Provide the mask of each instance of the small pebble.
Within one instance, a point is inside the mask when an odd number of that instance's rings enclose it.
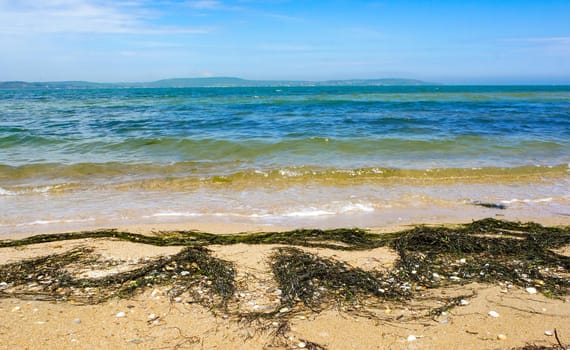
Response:
[[[417,340],[417,337],[414,335],[410,335],[407,337],[407,341],[410,342],[412,342]]]
[[[500,316],[498,312],[494,311],[489,311],[488,316],[495,318],[498,318]]]
[[[279,312],[282,313],[286,313],[290,311],[291,310],[287,307],[284,307],[280,309]]]
[[[76,324],[80,324],[81,322],[82,321],[78,318],[77,318],[72,321],[72,322]]]
[[[304,342],[300,342],[297,344],[299,348],[304,348],[306,347],[306,343]]]
[[[19,306],[17,306],[13,308],[12,311],[12,312],[16,312],[20,310],[22,308]]]
[[[188,271],[182,271],[181,270],[180,275],[185,276],[189,275],[191,273]]]
[[[176,297],[175,296],[174,301],[178,303],[182,302],[183,298],[182,300],[182,297]]]
[[[532,294],[537,294],[537,292],[536,288],[532,287],[527,287],[529,288],[526,288],[527,293]]]
[[[157,318],[157,315],[153,313],[152,313],[148,315],[148,319],[151,320],[153,320]]]
[[[119,312],[115,315],[117,318],[121,318],[126,317],[126,313],[124,312]]]
[[[547,336],[553,336],[554,334],[554,332],[550,330],[547,330],[543,333]]]
[[[462,264],[466,263],[466,259],[464,258],[463,258],[459,260],[461,264],[462,262]]]
[[[439,279],[440,278],[439,274],[435,273],[432,274],[432,275],[434,279]]]
[[[503,334],[498,334],[497,337],[497,339],[502,341],[507,339],[507,336]]]
[[[462,306],[466,306],[470,304],[470,302],[469,301],[465,299],[461,299],[460,301],[460,305]]]

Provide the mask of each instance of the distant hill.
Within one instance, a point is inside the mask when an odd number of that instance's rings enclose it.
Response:
[[[409,86],[432,85],[440,85],[436,83],[432,83],[411,79],[362,79],[340,80],[318,81],[305,81],[259,80],[248,80],[240,78],[230,77],[212,77],[208,78],[181,78],[167,79],[143,83],[98,83],[82,81],[40,82],[8,81],[0,83],[0,89],[81,89],[104,88],[176,88],[199,87],[252,87],[275,86]]]

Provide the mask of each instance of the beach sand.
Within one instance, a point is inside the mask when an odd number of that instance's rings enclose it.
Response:
[[[168,286],[153,286],[126,298],[113,298],[95,305],[71,301],[40,300],[36,297],[0,297],[0,349],[292,349],[296,348],[319,349],[510,349],[531,344],[552,346],[558,343],[551,333],[556,329],[561,341],[570,346],[570,296],[549,298],[539,293],[533,295],[520,286],[509,287],[501,283],[469,283],[460,286],[425,291],[432,303],[413,298],[404,302],[382,301],[367,312],[352,308],[349,304],[333,305],[317,312],[307,308],[297,310],[289,316],[287,309],[271,318],[250,322],[231,313],[201,305],[186,293],[177,298],[168,297]],[[0,248],[0,265],[81,248],[90,248],[104,260],[113,261],[112,267],[105,270],[88,270],[76,272],[82,277],[98,277],[132,269],[149,260],[178,253],[183,247],[170,246],[160,247],[107,238],[82,239]],[[234,310],[244,313],[280,308],[279,291],[270,273],[269,257],[280,245],[240,245],[208,246],[214,256],[234,263],[238,288],[231,301]],[[398,255],[388,247],[356,251],[298,247],[303,250],[321,257],[342,261],[366,271],[387,269],[393,265]],[[120,229],[150,235],[159,231],[181,229],[220,233],[268,231],[268,227],[186,223],[169,226],[124,227]],[[472,295],[464,305],[457,306],[442,314],[430,316],[428,310],[438,306],[437,300],[462,295]],[[377,232],[393,232],[403,227],[376,228]],[[557,250],[559,254],[570,256],[569,246]],[[570,225],[570,220],[557,219],[556,224]],[[489,317],[489,311],[495,311],[500,317]],[[284,231],[289,228],[280,227],[271,231]]]

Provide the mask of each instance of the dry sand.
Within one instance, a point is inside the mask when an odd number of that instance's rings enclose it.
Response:
[[[446,314],[434,318],[427,316],[426,305],[412,301],[402,304],[387,302],[371,311],[374,317],[335,306],[320,313],[305,311],[292,317],[288,329],[282,329],[278,319],[260,323],[248,323],[208,309],[194,302],[186,295],[176,301],[166,296],[166,286],[150,289],[127,299],[112,299],[99,305],[83,305],[72,302],[57,302],[8,298],[0,299],[0,349],[284,349],[303,348],[348,349],[508,349],[528,344],[555,345],[557,340],[544,332],[556,329],[563,343],[570,345],[570,298],[554,299],[538,294],[530,294],[522,288],[472,283],[455,289],[431,290],[434,295],[447,297],[475,293],[468,305],[456,307]],[[229,246],[210,246],[215,256],[234,262],[237,270],[238,288],[235,299],[243,311],[268,310],[279,306],[279,297],[269,271],[268,258],[276,245],[251,245],[238,244]],[[80,240],[37,244],[16,248],[0,248],[0,265],[80,247],[91,247],[105,259],[118,262],[112,271],[83,271],[83,276],[95,276],[127,270],[149,258],[177,253],[181,247],[158,247],[109,239],[84,239]],[[391,266],[397,255],[387,248],[351,252],[316,248],[301,248],[318,255],[343,261],[366,270],[383,269]],[[223,226],[199,228],[211,232],[260,231],[260,227],[227,227]],[[148,232],[164,228],[154,227],[130,227],[131,232]],[[489,311],[496,311],[500,317],[489,317]],[[568,256],[568,248],[558,251]]]

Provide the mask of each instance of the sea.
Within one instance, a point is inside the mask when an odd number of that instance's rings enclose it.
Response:
[[[0,235],[42,231],[64,231],[138,224],[201,222],[297,227],[377,227],[400,224],[459,221],[491,216],[518,219],[570,216],[570,86],[321,86],[56,89],[0,90]]]

